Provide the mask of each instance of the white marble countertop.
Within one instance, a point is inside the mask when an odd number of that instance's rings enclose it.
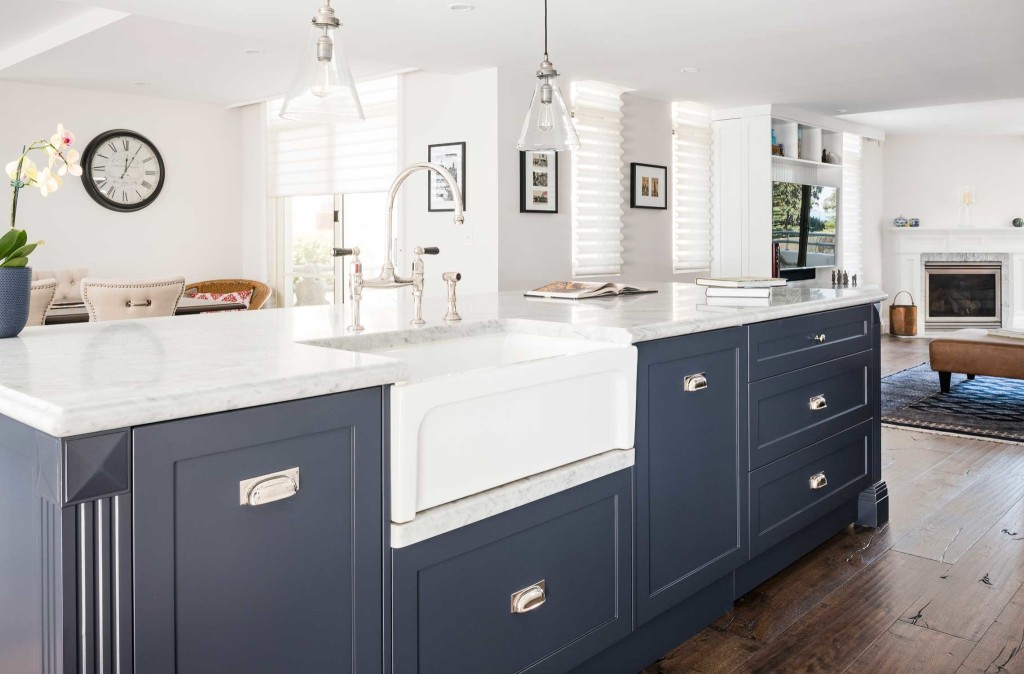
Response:
[[[364,349],[423,339],[454,338],[497,326],[614,343],[631,343],[882,301],[886,293],[871,287],[838,289],[797,286],[775,289],[771,307],[707,307],[702,289],[693,284],[640,284],[659,289],[658,294],[576,301],[526,298],[516,291],[459,298],[462,323],[451,329],[440,320],[445,310],[444,297],[428,297],[423,304],[428,326],[410,327],[411,299],[407,291],[366,291],[362,318],[367,332],[344,340],[349,319],[344,306],[327,306],[27,328],[19,337],[0,341],[0,413],[56,437],[75,435],[387,384],[404,379],[407,370],[399,360],[301,343],[308,341],[330,341]],[[371,294],[398,296],[398,309],[373,309]]]

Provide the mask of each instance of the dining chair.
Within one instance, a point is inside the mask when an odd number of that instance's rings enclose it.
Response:
[[[89,314],[89,322],[139,318],[170,316],[174,314],[184,289],[185,280],[183,275],[165,278],[128,280],[118,280],[85,278],[81,282],[81,290],[83,299]]]
[[[46,278],[34,281],[31,284],[28,326],[40,326],[45,324],[46,316],[53,302],[59,282],[54,278]]]
[[[238,301],[247,305],[248,310],[260,310],[272,294],[271,286],[258,281],[243,279],[217,279],[188,284],[185,289],[186,296],[201,299],[214,299],[224,301]],[[226,297],[232,294],[236,297]]]
[[[88,268],[72,268],[70,269],[46,270],[33,270],[32,277],[34,281],[38,280],[55,279],[57,283],[56,290],[53,302],[58,303],[68,303],[81,302],[80,283],[82,279],[88,276]]]

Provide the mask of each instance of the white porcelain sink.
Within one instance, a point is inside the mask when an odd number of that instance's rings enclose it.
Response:
[[[410,522],[417,512],[613,449],[631,448],[635,439],[636,347],[536,335],[499,333],[361,351],[403,360],[410,369],[410,378],[393,386],[391,397],[391,471],[392,521]]]

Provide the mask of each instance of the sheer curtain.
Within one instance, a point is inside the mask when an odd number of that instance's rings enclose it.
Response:
[[[672,265],[675,273],[704,271],[710,269],[712,249],[712,161],[713,153],[710,108],[695,102],[677,102],[672,104],[673,130],[673,236]]]

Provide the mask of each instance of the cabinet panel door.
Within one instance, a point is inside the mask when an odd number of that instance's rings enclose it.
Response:
[[[136,670],[149,673],[295,672],[379,672],[382,667],[382,390],[374,389],[139,427],[134,430],[134,510]],[[249,492],[243,481],[278,475],[257,488],[259,504],[241,504]],[[296,480],[298,488],[292,495],[290,480]]]
[[[644,623],[740,565],[746,558],[747,497],[746,404],[746,328],[736,328],[639,344],[636,480],[637,537],[636,544],[637,624]],[[691,383],[692,392],[687,390],[686,379],[696,374],[706,379],[706,389]]]

